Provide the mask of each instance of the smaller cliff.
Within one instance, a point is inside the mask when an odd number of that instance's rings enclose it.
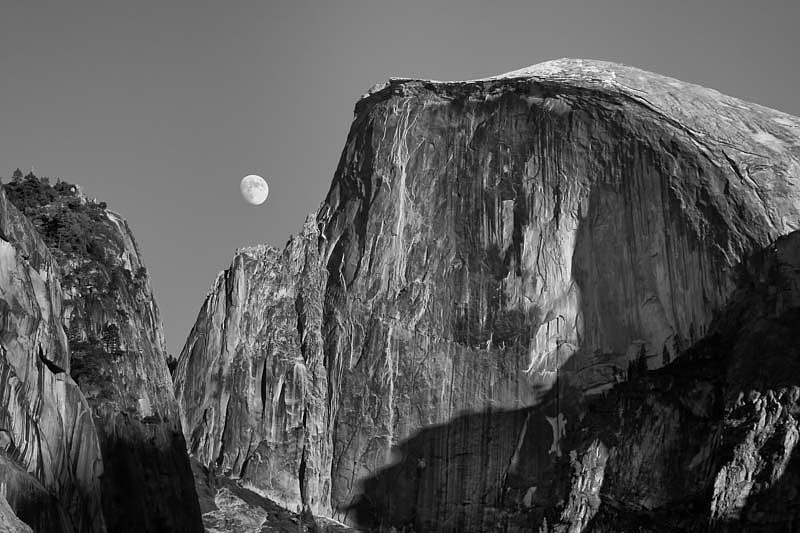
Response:
[[[131,231],[126,222],[103,202],[88,199],[76,185],[30,175],[23,178],[18,176],[5,186],[9,199],[23,211],[40,235],[57,265],[63,289],[63,306],[60,317],[71,351],[71,362],[61,366],[77,383],[90,408],[101,446],[104,473],[102,477],[102,499],[106,524],[111,531],[201,531],[203,526],[168,368],[161,322],[148,274]]]
[[[289,510],[245,487],[240,483],[224,476],[220,476],[200,464],[195,460],[191,460],[203,517],[204,525],[208,533],[250,532],[259,533],[343,533],[355,530],[327,518],[315,516],[307,509],[299,513]]]
[[[320,329],[322,316],[321,299],[325,278],[320,269],[317,242],[319,236],[314,217],[309,216],[301,234],[291,239],[283,251],[264,245],[237,250],[231,267],[218,276],[182,352],[175,374],[176,394],[183,407],[182,417],[190,452],[202,463],[218,473],[238,479],[246,486],[293,510],[301,511],[304,505],[316,511],[325,497],[316,491],[326,474],[322,465],[329,464],[331,443],[324,411],[320,409],[327,395]]]

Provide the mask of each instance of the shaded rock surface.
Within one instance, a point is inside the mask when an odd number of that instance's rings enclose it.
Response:
[[[179,360],[175,382],[190,451],[204,464],[284,504],[372,527],[408,526],[418,530],[612,530],[681,528],[670,514],[678,511],[713,527],[791,527],[795,512],[788,507],[768,516],[758,509],[790,492],[795,435],[793,395],[757,381],[760,331],[777,338],[797,321],[790,298],[780,313],[764,311],[762,318],[736,312],[738,302],[753,300],[768,308],[779,288],[749,287],[758,276],[746,270],[780,238],[800,228],[800,121],[795,117],[656,74],[604,62],[558,60],[490,79],[462,82],[393,79],[362,97],[330,190],[317,215],[283,251],[265,247],[241,251],[212,288]],[[769,382],[793,356],[788,344],[774,347]],[[786,370],[787,388],[799,377]]]
[[[16,516],[4,497],[0,496],[0,533],[32,533],[31,528],[17,517]]]
[[[87,199],[76,186],[61,182],[54,183],[30,175],[5,184],[6,193],[26,214],[45,245],[60,284],[58,308],[53,310],[64,353],[45,348],[35,361],[68,383],[77,382],[76,399],[64,402],[72,409],[82,405],[81,415],[86,417],[96,446],[99,441],[101,455],[90,464],[102,473],[100,487],[105,527],[112,531],[202,531],[202,521],[168,368],[161,322],[146,269],[128,224],[99,201]],[[64,448],[64,444],[56,443],[54,449]]]
[[[178,410],[167,365],[167,357],[160,316],[139,251],[128,226],[118,215],[108,210],[104,221],[111,238],[103,247],[113,266],[110,270],[92,259],[80,258],[68,261],[65,267],[65,325],[73,351],[72,375],[81,388],[92,408],[103,451],[105,473],[103,487],[104,506],[110,529],[114,531],[201,531],[202,525]],[[104,274],[109,284],[107,289],[93,285],[100,278],[92,274]],[[87,269],[98,269],[87,276]]]
[[[423,431],[401,445],[403,460],[370,478],[355,509],[360,521],[374,526],[408,524],[416,530],[565,531],[795,531],[800,523],[800,465],[795,454],[798,431],[800,364],[800,232],[795,232],[754,255],[739,274],[739,288],[711,324],[708,335],[664,368],[647,372],[643,365],[632,365],[627,381],[579,405],[554,389],[532,408],[494,413],[475,413]],[[462,428],[497,427],[484,442],[517,441],[511,449],[492,444],[493,458],[476,451],[477,443],[457,438]],[[439,495],[456,492],[461,501],[481,501],[454,513]],[[551,427],[559,413],[576,422],[556,434]],[[458,484],[440,476],[442,462],[458,472]],[[502,476],[502,484],[474,487],[474,483],[492,475]]]

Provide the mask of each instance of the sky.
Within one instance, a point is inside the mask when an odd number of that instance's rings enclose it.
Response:
[[[800,116],[799,2],[795,0],[616,1],[322,0],[197,2],[193,1],[44,1],[0,0],[0,176],[8,177],[16,167],[73,182],[127,218],[145,258],[162,315],[169,352],[178,355],[217,272],[227,267],[237,247],[261,243],[282,246],[326,195],[352,120],[354,103],[370,86],[393,75],[450,80],[486,77],[562,56],[616,61],[717,89],[729,94]],[[239,194],[239,179],[254,172],[267,178],[271,196],[260,208],[247,205]]]

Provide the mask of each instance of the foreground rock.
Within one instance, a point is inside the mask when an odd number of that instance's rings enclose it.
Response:
[[[2,326],[0,342],[0,477],[4,497],[17,516],[36,531],[94,532],[107,530],[101,506],[101,477],[103,465],[98,439],[87,402],[70,375],[70,359],[66,336],[61,324],[63,294],[59,279],[59,267],[35,228],[8,200],[4,191],[0,190],[0,319]]]
[[[322,517],[315,517],[308,512],[295,513],[227,478],[218,476],[193,460],[192,465],[201,506],[205,528],[207,533],[307,533],[342,533],[354,530]]]
[[[362,98],[330,191],[315,220],[281,252],[264,247],[239,252],[230,269],[218,277],[182,353],[175,378],[190,450],[202,463],[282,503],[372,527],[411,526],[418,530],[612,529],[685,527],[662,519],[684,511],[688,523],[788,529],[795,519],[794,495],[772,516],[745,508],[756,498],[775,503],[772,488],[783,481],[796,439],[793,396],[742,371],[731,385],[729,374],[756,365],[762,353],[741,333],[749,328],[774,334],[793,319],[792,304],[779,315],[734,319],[737,302],[752,298],[766,306],[784,281],[756,292],[744,270],[777,240],[800,227],[800,121],[794,117],[672,79],[611,63],[563,60],[472,83],[394,79]],[[777,348],[769,380],[777,377],[792,352]],[[786,370],[785,385],[800,384],[800,377]]]
[[[25,213],[43,239],[61,281],[58,308],[53,310],[57,321],[64,352],[61,359],[45,360],[49,351],[44,348],[43,364],[69,383],[74,379],[80,388],[79,398],[65,403],[73,409],[82,405],[81,415],[92,428],[92,437],[99,442],[102,457],[78,466],[83,470],[102,472],[100,489],[105,526],[111,531],[202,531],[202,521],[168,368],[161,323],[148,275],[130,229],[124,220],[108,209],[104,203],[87,199],[75,186],[62,182],[54,184],[31,175],[24,178],[17,177],[5,186],[8,195]],[[63,448],[63,444],[54,442],[53,449]],[[71,358],[66,349],[67,338],[71,349]]]

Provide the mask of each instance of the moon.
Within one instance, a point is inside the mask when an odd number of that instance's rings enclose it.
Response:
[[[261,176],[255,175],[248,175],[243,178],[240,183],[240,190],[243,197],[250,205],[262,205],[269,195],[269,188],[267,183]]]

